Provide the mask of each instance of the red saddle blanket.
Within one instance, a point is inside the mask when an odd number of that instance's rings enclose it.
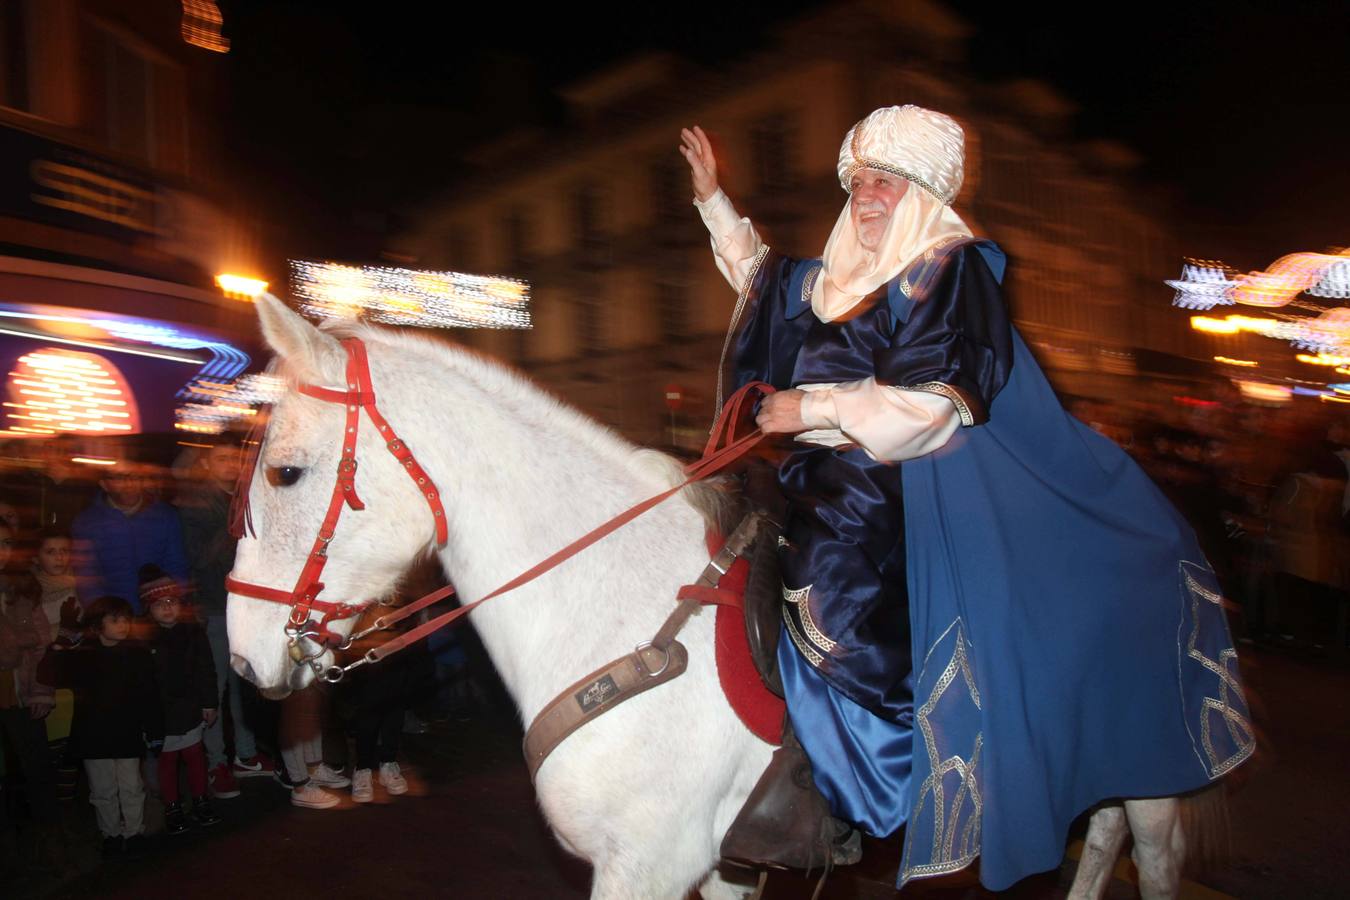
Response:
[[[718,582],[717,591],[719,596],[715,627],[716,639],[716,665],[722,690],[732,708],[746,727],[759,738],[773,745],[781,744],[785,702],[766,688],[751,658],[742,605],[750,567],[746,559],[738,558]],[[722,537],[710,534],[708,540],[710,553],[715,554],[724,544]]]

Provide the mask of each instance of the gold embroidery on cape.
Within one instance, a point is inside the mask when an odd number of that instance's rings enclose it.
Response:
[[[942,760],[929,718],[947,690],[959,676],[976,708],[981,708],[980,695],[967,657],[965,637],[958,618],[934,644],[939,644],[953,628],[957,629],[953,654],[928,699],[916,712],[915,719],[923,735],[931,772],[918,789],[917,800],[909,818],[911,828],[918,820],[928,796],[932,793],[934,822],[930,862],[912,867],[909,862],[913,841],[921,839],[916,835],[907,835],[901,867],[901,886],[911,878],[938,876],[959,870],[971,864],[979,854],[983,801],[976,772],[983,746],[983,732],[977,732],[969,760],[963,759],[957,752]],[[948,807],[944,795],[943,776],[954,771],[960,776],[960,785]],[[960,814],[968,799],[973,812],[962,827]]]
[[[803,656],[812,666],[817,667],[823,662],[823,656],[818,652],[809,646],[798,630],[791,616],[786,607],[782,607],[781,612],[790,637]]]
[[[807,637],[817,646],[825,652],[833,650],[837,642],[831,639],[821,631],[814,621],[808,603],[809,593],[813,585],[809,585],[800,589],[790,589],[783,585],[783,598],[786,602],[798,607],[802,625]]]
[[[748,299],[750,289],[759,270],[769,251],[769,246],[763,245],[757,253],[747,276],[738,295],[719,360],[717,372],[715,414],[720,413],[723,403],[723,380],[726,357]]]
[[[802,299],[809,307],[811,304],[812,294],[816,283],[823,269],[823,265],[812,267],[804,279],[802,290]]]
[[[1220,777],[1247,759],[1254,751],[1256,742],[1251,722],[1232,706],[1232,699],[1244,697],[1241,684],[1234,672],[1237,665],[1236,650],[1230,646],[1222,650],[1217,661],[1209,658],[1196,647],[1200,628],[1199,605],[1201,600],[1219,607],[1221,616],[1224,599],[1220,594],[1204,587],[1189,572],[1182,568],[1185,584],[1191,599],[1192,629],[1187,642],[1187,655],[1219,678],[1219,698],[1205,697],[1201,714],[1201,745],[1208,759],[1211,780]],[[1220,717],[1233,743],[1238,749],[1225,759],[1220,759],[1213,745],[1212,720],[1215,713]]]

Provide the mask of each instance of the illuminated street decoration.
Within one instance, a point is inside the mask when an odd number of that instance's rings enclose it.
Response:
[[[530,329],[529,283],[511,278],[478,276],[459,273],[383,267],[357,267],[338,264],[291,260],[291,291],[301,302],[302,311],[322,317],[356,318],[396,325],[447,328]]]
[[[125,379],[113,363],[95,354],[48,347],[30,352],[20,357],[16,368],[10,372],[7,384],[8,399],[4,404],[10,426],[3,435],[49,436],[59,433],[96,434],[135,433],[140,427],[138,407]]]
[[[1323,352],[1336,352],[1350,349],[1350,309],[1336,308],[1325,312],[1317,317],[1284,316],[1280,318],[1253,317],[1233,314],[1221,319],[1207,316],[1192,316],[1190,322],[1194,330],[1221,335],[1232,335],[1247,332],[1289,342],[1298,348]]]
[[[212,0],[182,0],[183,14],[181,29],[183,39],[186,43],[219,53],[227,53],[230,48],[230,41],[222,36],[223,18],[216,2]]]
[[[228,420],[227,413],[205,413],[202,409],[220,403],[219,385],[232,385],[251,362],[248,354],[228,343],[204,337],[177,326],[152,320],[39,306],[0,307],[0,332],[43,341],[114,353],[121,353],[185,363],[200,368],[176,394],[180,404],[175,415],[178,421],[200,424]],[[51,429],[26,431],[26,433],[53,433]],[[213,426],[204,430],[212,433],[224,429]],[[39,428],[31,423],[23,423],[31,429]]]
[[[215,282],[227,296],[249,299],[255,299],[267,290],[269,283],[264,280],[228,273],[222,273],[215,276]]]
[[[1220,262],[1190,260],[1183,266],[1181,278],[1164,282],[1176,290],[1173,305],[1188,309],[1207,310],[1219,305],[1240,304],[1270,308],[1286,306],[1301,293],[1328,299],[1350,299],[1350,248],[1337,254],[1297,253],[1283,256],[1264,271],[1237,275],[1234,270]]]
[[[203,434],[219,434],[240,423],[247,425],[263,405],[274,403],[281,396],[284,386],[279,376],[264,373],[244,376],[234,381],[212,381],[199,379],[194,382],[194,399],[182,403],[177,410],[175,428],[185,432]]]

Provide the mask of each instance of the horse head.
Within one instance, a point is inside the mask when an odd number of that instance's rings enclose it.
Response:
[[[373,407],[362,407],[356,396],[359,387],[352,366],[352,350],[334,332],[317,328],[274,298],[264,294],[256,303],[263,333],[287,387],[271,411],[250,482],[245,486],[250,525],[239,536],[235,565],[230,575],[227,618],[232,667],[273,699],[306,686],[333,662],[333,646],[351,634],[356,610],[391,594],[408,565],[431,545],[437,533],[440,503],[411,477],[406,463],[394,454],[389,432],[372,420]],[[379,386],[382,411],[398,406],[394,380],[369,376]],[[368,372],[378,372],[388,363],[378,340],[371,343]],[[387,425],[399,422],[396,411]]]

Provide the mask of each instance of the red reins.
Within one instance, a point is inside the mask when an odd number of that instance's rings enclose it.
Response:
[[[304,395],[346,406],[343,446],[335,486],[319,534],[293,589],[289,592],[227,578],[226,587],[231,593],[292,606],[286,629],[293,659],[321,671],[317,660],[325,648],[342,649],[366,635],[383,630],[455,593],[450,584],[377,619],[371,627],[343,641],[326,627],[330,621],[352,617],[372,601],[355,604],[318,600],[324,586],[318,579],[327,560],[327,549],[345,505],[357,511],[366,508],[355,492],[356,448],[360,411],[364,410],[387,440],[386,445],[417,484],[433,513],[438,543],[443,546],[447,539],[447,526],[437,487],[377,409],[365,348],[357,337],[342,341],[348,355],[346,391],[301,384],[298,389]],[[764,435],[757,429],[737,439],[733,433],[754,392],[767,397],[775,388],[759,381],[743,386],[728,400],[719,415],[702,456],[685,468],[685,481],[626,509],[479,599],[434,618],[373,649],[351,664],[322,671],[324,679],[337,682],[351,668],[377,661],[458,620],[482,604],[526,584],[635,519],[693,483],[713,475],[747,453]],[[298,641],[307,637],[320,647],[319,652],[305,654]],[[306,630],[314,610],[323,614],[316,630]],[[241,484],[245,496],[249,486]]]

